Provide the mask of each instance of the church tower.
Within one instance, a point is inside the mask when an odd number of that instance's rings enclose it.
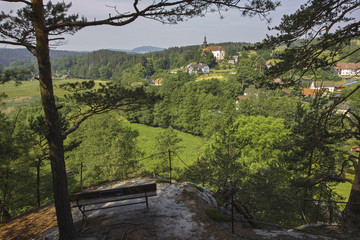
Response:
[[[202,45],[203,49],[207,48],[208,44],[207,46],[206,36],[204,36],[204,38],[203,47]]]

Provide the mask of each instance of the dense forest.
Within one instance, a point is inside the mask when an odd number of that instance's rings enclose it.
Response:
[[[101,50],[78,56],[68,56],[52,60],[53,74],[59,77],[65,75],[87,81],[61,85],[68,93],[57,99],[64,131],[76,125],[76,117],[83,116],[95,107],[111,104],[95,97],[94,93],[100,94],[109,101],[122,89],[134,90],[141,88],[150,98],[136,105],[126,105],[118,111],[106,106],[99,115],[90,118],[65,139],[66,160],[70,192],[107,181],[138,176],[151,176],[168,177],[168,151],[172,151],[173,157],[185,151],[179,133],[184,132],[204,139],[203,148],[194,151],[188,165],[175,167],[177,180],[190,180],[211,188],[220,202],[229,202],[229,180],[236,191],[235,200],[238,213],[246,218],[292,226],[308,223],[323,222],[339,222],[346,198],[337,186],[353,176],[354,171],[349,162],[345,161],[349,156],[351,147],[358,143],[349,130],[351,126],[343,121],[343,116],[334,109],[329,113],[327,108],[334,103],[334,96],[347,94],[353,87],[331,94],[318,94],[312,97],[303,97],[299,87],[288,88],[284,91],[259,88],[255,94],[244,96],[244,90],[259,85],[259,80],[267,71],[266,62],[275,62],[280,48],[272,50],[249,50],[255,46],[245,43],[221,43],[227,53],[225,60],[214,63],[210,74],[190,74],[183,68],[189,64],[215,60],[205,58],[201,46],[175,47],[162,51],[139,55],[105,50]],[[29,106],[25,104],[6,115],[1,112],[1,134],[0,199],[1,223],[23,212],[51,201],[51,173],[49,165],[44,119],[38,99],[34,98]],[[150,168],[140,160],[151,154],[138,145],[138,133],[129,122],[142,124],[163,129],[153,144],[156,153],[165,153],[153,158],[155,167]],[[304,81],[333,81],[343,83],[334,70],[305,74]],[[359,94],[355,94],[346,103],[359,112]],[[31,61],[11,63],[9,68],[27,68],[32,65]],[[162,86],[153,86],[151,80],[163,78]],[[236,64],[228,63],[229,56],[240,56]],[[269,194],[273,196],[264,201],[256,194]],[[328,119],[326,125],[317,125],[325,115]],[[351,45],[344,51],[344,56],[355,47]],[[88,79],[107,81],[96,84]],[[341,61],[351,61],[355,54]],[[113,89],[110,93],[104,89]]]

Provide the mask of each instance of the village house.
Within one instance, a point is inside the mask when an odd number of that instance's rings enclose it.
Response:
[[[210,69],[208,65],[201,63],[197,64],[191,64],[187,66],[187,67],[189,74],[204,73],[210,73]]]
[[[272,62],[268,61],[265,63],[265,64],[267,68],[271,68],[273,66]]]
[[[317,93],[321,92],[321,90],[317,89],[306,88],[302,88],[301,91],[301,95],[305,97],[315,97]]]
[[[229,64],[234,64],[238,62],[238,58],[240,57],[236,56],[231,56],[228,61]]]
[[[310,87],[310,89],[321,90],[328,90],[326,91],[333,93],[335,89],[335,85],[333,81],[313,81]]]
[[[338,75],[347,76],[356,75],[360,73],[360,63],[338,63],[335,65],[335,69],[337,70]]]
[[[356,146],[351,147],[351,152],[354,152],[359,153],[360,152],[360,148],[357,144]]]
[[[223,60],[225,57],[225,49],[221,46],[208,46],[206,39],[206,35],[204,38],[203,47],[203,51],[211,51],[218,62],[218,60]]]
[[[163,78],[157,78],[154,82],[154,86],[161,86],[163,82]]]

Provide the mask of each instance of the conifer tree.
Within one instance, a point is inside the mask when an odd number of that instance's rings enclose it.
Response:
[[[305,74],[310,73],[316,77],[318,69],[329,70],[338,62],[358,53],[360,49],[359,45],[353,46],[350,51],[346,51],[352,40],[358,39],[360,35],[360,19],[357,13],[360,9],[360,2],[356,0],[308,0],[306,4],[302,5],[294,14],[283,16],[281,24],[273,29],[278,31],[277,36],[270,36],[264,40],[261,46],[266,48],[270,47],[274,48],[281,45],[286,45],[287,47],[277,58],[282,59],[275,66],[271,67],[267,73],[269,82],[264,81],[268,86],[275,87],[273,83],[273,79],[280,76],[283,78],[284,86],[295,85],[299,86],[301,79]],[[355,180],[345,179],[353,184],[348,205],[343,213],[344,223],[353,225],[353,229],[359,229],[360,223],[360,182],[359,180],[360,172],[359,168],[360,160],[354,157],[350,156],[350,160],[345,160],[344,167],[347,161],[352,162],[356,171]],[[328,130],[328,126],[330,121],[337,117],[336,115],[335,108],[346,100],[360,88],[358,84],[351,92],[340,97],[332,99],[332,104],[328,105],[319,118],[314,128]],[[349,121],[350,125],[356,126],[358,120],[353,113],[353,116],[344,115]],[[358,128],[354,127],[352,129],[353,135],[357,135]],[[325,180],[335,176],[329,176],[321,178]],[[345,131],[337,135],[345,134]]]

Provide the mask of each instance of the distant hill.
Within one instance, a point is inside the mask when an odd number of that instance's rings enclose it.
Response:
[[[2,65],[9,66],[11,62],[15,61],[26,60],[35,60],[35,58],[30,52],[25,49],[16,49],[0,48],[0,64]],[[76,55],[82,55],[88,53],[86,52],[67,51],[61,50],[51,50],[50,52],[51,58],[56,59],[56,58],[60,58],[65,56]]]
[[[143,54],[151,52],[156,52],[165,50],[165,48],[161,48],[152,46],[140,46],[142,47],[138,47],[131,50],[117,49],[110,49],[108,50],[124,52],[128,53]]]
[[[25,49],[21,48],[18,49],[0,48],[0,65],[2,65],[9,66],[11,62],[15,61],[28,60],[35,60],[35,58],[30,52]],[[156,52],[165,50],[165,48],[161,48],[152,46],[140,46],[142,47],[138,47],[131,50],[115,49],[109,49],[109,50],[122,52],[138,54],[142,54],[152,52]],[[55,59],[67,56],[82,55],[89,53],[89,52],[66,51],[64,50],[51,50],[50,53],[52,59]]]
[[[163,48],[156,47],[150,46],[143,46],[141,47],[135,48],[131,50],[132,52],[139,53],[143,53],[154,52],[166,50]]]

